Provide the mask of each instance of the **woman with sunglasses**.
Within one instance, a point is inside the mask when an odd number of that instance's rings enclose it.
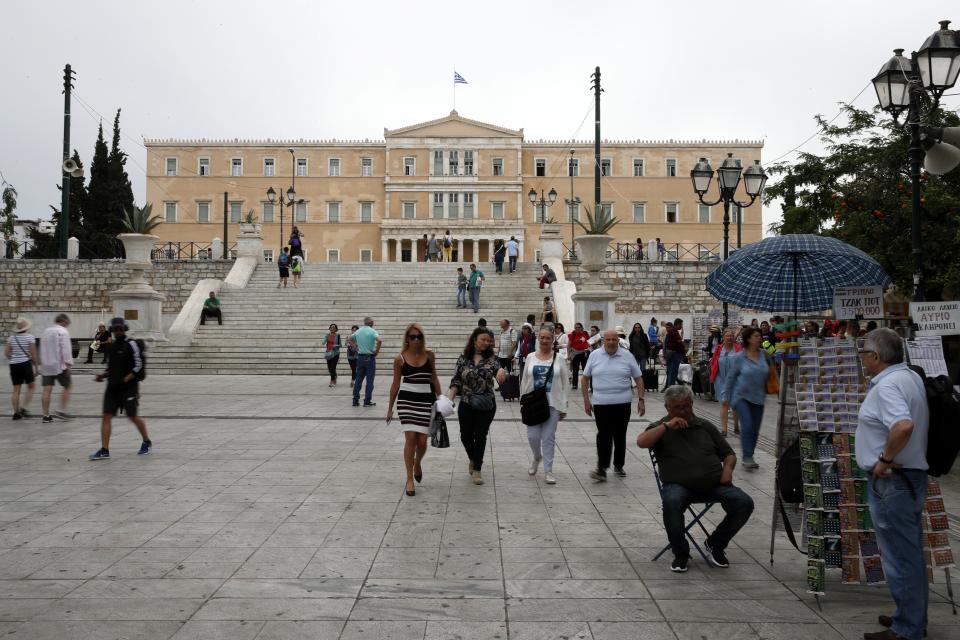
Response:
[[[434,363],[434,353],[426,349],[424,331],[418,323],[412,323],[405,331],[403,350],[394,360],[394,378],[391,386],[386,420],[388,424],[392,421],[394,405],[396,405],[404,436],[404,460],[406,471],[405,493],[409,496],[415,496],[415,479],[418,484],[422,479],[422,459],[426,452],[433,405],[441,390]]]
[[[503,385],[507,378],[507,371],[500,366],[493,347],[495,340],[491,330],[478,326],[472,333],[462,354],[458,359],[448,392],[449,399],[453,402],[458,394],[464,397],[457,408],[462,442],[469,460],[468,470],[475,485],[483,484],[481,470],[488,432],[496,411],[493,380]]]

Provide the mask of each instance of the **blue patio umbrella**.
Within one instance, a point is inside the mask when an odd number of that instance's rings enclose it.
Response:
[[[864,252],[837,239],[810,234],[790,234],[768,238],[740,249],[717,267],[706,279],[706,289],[719,300],[745,308],[768,311],[792,312],[795,317],[798,312],[821,311],[832,307],[834,287],[888,285],[891,279],[877,262]]]

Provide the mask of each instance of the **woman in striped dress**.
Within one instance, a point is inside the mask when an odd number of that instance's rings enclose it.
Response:
[[[436,371],[434,354],[426,348],[424,331],[419,324],[415,323],[408,326],[404,334],[403,350],[394,360],[394,379],[391,387],[386,420],[388,424],[392,421],[394,405],[397,410],[404,434],[404,459],[406,470],[405,492],[409,496],[415,496],[415,479],[418,484],[422,479],[422,459],[426,452],[433,405],[441,390]]]

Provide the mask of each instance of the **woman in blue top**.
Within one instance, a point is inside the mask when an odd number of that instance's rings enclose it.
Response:
[[[725,376],[725,396],[739,417],[741,429],[741,441],[744,468],[751,470],[759,468],[753,457],[762,420],[766,390],[766,383],[769,367],[766,355],[761,349],[762,337],[759,328],[747,327],[742,334],[744,349],[740,354],[734,357]]]

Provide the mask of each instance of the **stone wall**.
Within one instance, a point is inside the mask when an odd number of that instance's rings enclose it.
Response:
[[[75,261],[31,260],[0,260],[0,336],[8,336],[17,316],[24,315],[38,323],[40,318],[59,312],[75,313],[98,318],[105,314],[109,317],[112,307],[109,292],[117,289],[128,280],[129,271],[124,262],[111,260],[87,260]],[[166,296],[162,309],[165,316],[174,316],[189,296],[198,280],[205,278],[224,279],[233,265],[232,261],[215,260],[211,261],[156,262],[153,269],[145,272],[146,279],[158,291]],[[89,331],[83,326],[81,336]]]

